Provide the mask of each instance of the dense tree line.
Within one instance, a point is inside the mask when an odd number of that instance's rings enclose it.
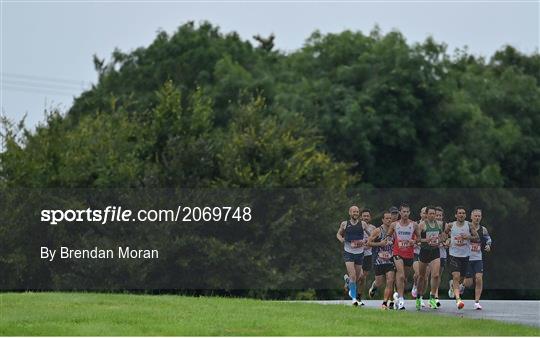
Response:
[[[34,132],[4,120],[2,135],[3,151],[0,155],[0,185],[6,196],[12,188],[316,188],[336,189],[376,187],[415,188],[539,188],[540,181],[540,54],[525,55],[511,46],[504,46],[488,59],[458,49],[450,56],[445,45],[430,39],[411,45],[399,31],[382,34],[377,27],[369,33],[346,31],[336,34],[312,33],[302,48],[290,53],[274,50],[272,41],[259,38],[260,47],[244,41],[234,32],[225,34],[209,23],[186,23],[171,35],[161,31],[150,45],[126,53],[116,49],[109,60],[93,58],[100,79],[92,88],[79,96],[65,115],[52,110]],[[10,243],[0,247],[2,276],[13,276],[16,263],[24,264],[24,251],[17,249],[24,232],[13,233],[5,221],[0,227],[2,240]],[[495,194],[501,198],[479,204],[509,206],[522,205],[519,194]],[[506,238],[510,232],[506,226],[493,229],[493,237]],[[316,233],[332,236],[334,225],[330,228],[313,228]],[[331,255],[337,247],[325,246],[324,255]],[[534,200],[529,200],[525,212],[533,211]],[[534,257],[538,257],[538,251],[532,243]],[[268,242],[264,250],[273,250]]]

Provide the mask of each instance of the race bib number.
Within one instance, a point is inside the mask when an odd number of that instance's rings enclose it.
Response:
[[[378,255],[381,259],[386,260],[390,260],[392,257],[392,253],[388,251],[379,251]]]
[[[398,247],[401,248],[406,248],[410,247],[409,243],[410,242],[406,241],[399,240],[398,243]]]
[[[355,240],[351,241],[351,247],[354,248],[359,248],[364,246],[364,241],[362,240]]]
[[[471,251],[476,252],[480,252],[481,250],[481,244],[479,243],[471,243]]]
[[[428,239],[428,243],[433,246],[437,246],[439,243],[439,236],[437,235],[430,235]]]
[[[454,240],[454,244],[458,246],[464,246],[466,244],[464,239],[463,239],[460,237],[455,237]]]

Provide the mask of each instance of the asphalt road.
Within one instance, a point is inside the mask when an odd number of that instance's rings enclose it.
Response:
[[[482,300],[481,303],[483,310],[476,310],[473,308],[474,300],[464,300],[465,306],[462,310],[458,310],[454,300],[441,300],[442,305],[438,310],[433,310],[427,307],[422,309],[419,313],[437,313],[441,315],[476,318],[481,319],[490,319],[535,326],[540,327],[540,301],[504,300]],[[306,301],[309,302],[314,302],[322,304],[335,304],[352,305],[349,300],[333,300],[329,301]],[[365,307],[370,308],[380,308],[381,300],[364,300]],[[412,311],[417,312],[415,308],[415,304],[413,300],[405,300],[406,311]]]

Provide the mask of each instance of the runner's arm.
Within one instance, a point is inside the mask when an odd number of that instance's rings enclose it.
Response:
[[[449,238],[447,238],[444,243],[444,247],[447,248],[449,248],[451,241],[451,239]]]
[[[365,221],[361,221],[362,227],[364,231],[368,234],[368,236],[370,235],[371,231],[369,224],[368,225]]]
[[[418,223],[415,229],[415,233],[417,237],[417,243],[427,243],[429,239],[425,238],[421,238],[421,232],[424,228],[425,227],[425,223],[422,221],[419,223]]]
[[[365,221],[361,221],[362,223],[362,227],[365,233],[367,233],[368,237],[371,233],[371,231],[369,225]],[[366,237],[363,238],[364,246],[368,246],[368,238],[364,238]]]
[[[367,229],[365,230],[368,235],[368,238],[366,240],[366,246],[372,246],[369,242],[369,238],[371,238],[371,234],[378,228],[374,226],[371,224],[367,224]]]
[[[421,242],[421,229],[419,224],[415,222],[413,222],[414,234],[416,235],[416,239],[412,239],[412,245],[417,244]]]
[[[437,222],[439,226],[442,230],[441,231],[440,237],[440,241],[443,242],[448,238],[448,234],[445,231],[444,222],[440,221],[440,224],[439,221]]]
[[[386,245],[386,239],[382,239],[384,240],[379,242],[374,242],[374,241],[380,234],[380,230],[381,229],[377,228],[371,232],[371,234],[368,239],[367,245],[373,247],[378,246],[382,246]]]
[[[363,230],[369,234],[369,226],[365,221],[361,221],[361,223]]]
[[[342,243],[344,243],[344,236],[343,236],[345,229],[346,223],[345,221],[341,223],[336,235],[337,239]]]
[[[444,233],[447,235],[449,235],[451,231],[452,227],[452,223],[446,223]]]
[[[369,230],[369,234],[371,234],[374,230],[378,229],[377,227],[371,224],[368,225]]]
[[[395,222],[391,223],[391,224],[387,233],[387,237],[392,237],[395,230],[394,231],[395,227]]]
[[[488,228],[482,227],[483,233],[483,235],[486,241],[485,251],[488,252],[491,250],[492,239],[491,238],[487,229]]]
[[[473,227],[469,227],[470,233],[470,235],[468,239],[470,240],[472,240],[470,239],[475,240],[479,239],[478,231]]]

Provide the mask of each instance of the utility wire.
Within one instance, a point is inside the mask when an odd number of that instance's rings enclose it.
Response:
[[[36,88],[28,87],[17,85],[5,85],[1,87],[3,89],[11,91],[16,91],[30,93],[46,94],[55,95],[68,96],[72,97],[76,95],[73,93],[64,92],[51,90]]]
[[[18,85],[34,87],[39,88],[63,89],[72,90],[83,90],[82,86],[71,85],[57,84],[46,84],[27,81],[21,80],[23,81],[19,80],[3,79],[5,80],[1,83],[4,85],[4,84],[9,85]]]
[[[87,83],[84,81],[79,81],[71,79],[60,78],[48,77],[37,76],[24,74],[20,74],[7,72],[3,72],[1,73],[3,77],[9,77],[23,79],[34,80],[42,82],[54,82],[68,84],[79,85]]]

